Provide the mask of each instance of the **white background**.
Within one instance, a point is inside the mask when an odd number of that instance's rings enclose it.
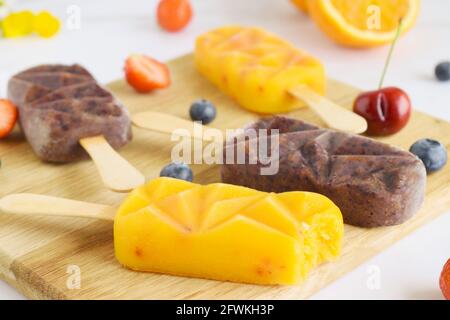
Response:
[[[325,63],[329,76],[365,89],[373,89],[377,85],[388,47],[369,50],[353,50],[337,46],[326,38],[304,14],[298,12],[287,0],[194,0],[195,18],[190,26],[181,33],[169,34],[160,30],[155,21],[156,0],[60,0],[56,1],[44,0],[9,0],[15,9],[48,9],[58,15],[64,23],[63,31],[55,38],[47,40],[32,37],[23,39],[8,40],[0,39],[0,97],[6,95],[6,84],[11,75],[27,67],[42,63],[82,63],[101,81],[106,82],[122,77],[123,60],[131,53],[145,53],[162,60],[167,60],[191,51],[197,35],[214,27],[229,24],[259,25],[275,32],[318,57]],[[450,215],[448,213],[406,238],[314,296],[319,299],[441,299],[438,283],[440,270],[450,255]],[[415,108],[450,121],[450,83],[438,83],[433,76],[434,67],[440,60],[450,60],[450,0],[422,0],[421,14],[416,28],[399,42],[386,81],[386,85],[396,85],[407,91],[412,98]],[[67,10],[72,4],[81,8],[81,30],[71,30],[67,28]],[[16,291],[0,281],[0,299],[23,298]],[[367,284],[374,272],[380,273],[380,285],[377,289]]]

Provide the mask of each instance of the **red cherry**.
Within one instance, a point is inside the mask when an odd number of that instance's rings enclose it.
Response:
[[[385,136],[394,134],[398,132],[406,126],[410,118],[412,109],[409,96],[401,89],[393,87],[389,87],[375,91],[363,93],[358,96],[354,103],[354,112],[360,115],[366,119],[368,123],[368,127],[367,134],[377,136]]]

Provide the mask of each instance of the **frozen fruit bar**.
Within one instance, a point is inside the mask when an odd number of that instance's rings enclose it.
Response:
[[[288,112],[294,109],[304,106],[300,101],[292,97],[288,91],[299,85],[306,85],[320,94],[324,94],[326,82],[324,67],[319,60],[297,49],[287,42],[263,30],[256,28],[232,27],[223,27],[200,36],[196,41],[195,60],[198,71],[243,107],[258,113],[268,114]]]
[[[133,191],[120,208],[115,218],[114,235],[116,257],[123,265],[133,270],[245,283],[270,285],[281,284],[293,284],[305,278],[312,268],[323,262],[333,260],[340,254],[343,231],[343,220],[339,209],[327,198],[318,194],[303,192],[295,192],[280,194],[271,194],[233,185],[217,184],[203,186],[169,178],[159,178]]]
[[[19,73],[10,80],[8,86],[8,96],[11,101],[18,106],[20,124],[25,136],[38,157],[45,161],[52,162],[70,162],[88,156],[78,141],[83,138],[104,135],[113,148],[119,148],[131,141],[131,123],[128,112],[124,106],[119,103],[109,91],[99,85],[88,71],[79,65],[66,66],[62,65],[42,65]]]
[[[356,226],[369,228],[401,224],[414,216],[421,207],[425,197],[426,183],[426,170],[421,160],[411,153],[366,137],[319,128],[301,121],[284,117],[271,117],[259,121],[246,128],[243,132],[265,129],[270,133],[274,130],[279,130],[279,147],[278,172],[273,175],[260,175],[261,168],[268,164],[261,164],[247,148],[242,148],[241,143],[249,144],[249,141],[229,140],[225,149],[225,154],[235,150],[245,150],[248,163],[244,165],[230,163],[222,165],[222,182],[244,186],[267,192],[307,191],[320,193],[330,198],[341,209],[345,222]]]

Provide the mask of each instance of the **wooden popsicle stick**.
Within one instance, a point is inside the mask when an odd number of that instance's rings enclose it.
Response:
[[[186,120],[178,117],[162,113],[149,111],[135,114],[132,117],[132,121],[135,126],[145,129],[162,133],[165,133],[170,135],[175,134],[181,136],[191,137],[195,139],[204,140],[209,141],[210,139],[204,137],[202,133],[194,130],[194,122],[190,120]],[[209,127],[201,126],[205,129]]]
[[[96,165],[104,184],[110,189],[117,192],[128,192],[137,187],[145,183],[145,176],[141,173],[126,160],[115,151],[109,144],[103,136],[96,136],[98,137],[93,137],[81,139],[80,142],[81,146],[86,150]]]
[[[308,87],[306,86],[297,86],[289,91],[291,95],[303,101],[326,123],[328,127],[341,131],[357,134],[365,132],[368,126],[367,122],[363,117],[332,102],[323,97]]]
[[[0,212],[11,214],[22,215],[49,216],[74,217],[95,219],[109,221],[113,221],[116,213],[116,208],[109,206],[77,201],[54,197],[30,194],[13,194],[0,199]]]
[[[307,86],[297,86],[289,91],[292,95],[306,103],[326,124],[330,128],[346,132],[357,134],[364,133],[367,129],[367,121],[361,116],[330,101],[318,94]],[[180,136],[186,136],[209,141],[200,133],[194,130],[192,121],[183,119],[178,117],[162,113],[154,112],[146,112],[138,113],[132,116],[132,121],[135,126],[149,130],[168,134],[179,133]],[[184,129],[181,131],[175,131],[180,129]]]

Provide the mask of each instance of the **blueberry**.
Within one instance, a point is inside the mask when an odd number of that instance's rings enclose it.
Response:
[[[425,166],[428,173],[432,173],[437,171],[441,169],[446,165],[448,158],[447,149],[439,142],[434,140],[428,139],[423,139],[418,141],[410,147],[410,152],[414,154],[420,158],[423,162]]]
[[[210,123],[216,118],[217,112],[216,108],[213,103],[204,99],[200,99],[202,100],[195,101],[191,106],[190,111],[190,116],[193,121],[199,121],[203,123],[205,125]]]
[[[438,80],[441,81],[446,81],[450,80],[450,62],[443,62],[439,64],[438,64],[435,69],[435,74]]]
[[[193,173],[190,167],[187,165],[183,163],[172,163],[164,167],[160,173],[160,177],[168,177],[186,181],[191,182],[193,181]]]

